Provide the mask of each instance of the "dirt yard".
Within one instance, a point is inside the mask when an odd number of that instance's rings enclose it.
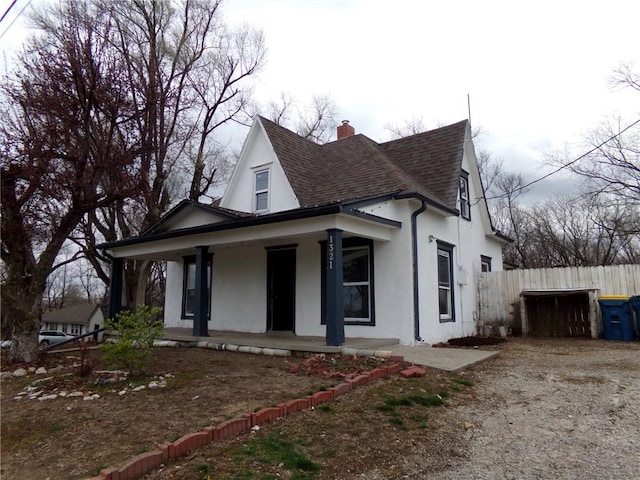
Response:
[[[457,376],[430,369],[426,377],[406,380],[394,377],[344,395],[338,401],[280,419],[253,432],[205,448],[147,475],[145,479],[348,479],[513,479],[640,478],[640,344],[582,340],[512,340],[498,347],[502,355]],[[108,466],[122,464],[132,456],[234,416],[316,391],[342,381],[340,375],[377,366],[373,364],[352,364],[349,359],[324,359],[316,362],[196,349],[162,348],[155,352],[152,369],[167,382],[167,387],[134,392],[131,384],[95,382],[90,388],[101,397],[91,401],[68,397],[42,401],[13,398],[33,382],[37,375],[2,381],[2,462],[0,476],[4,479],[47,478],[52,479],[85,478]],[[52,387],[71,391],[82,386],[62,373],[46,383]],[[60,358],[50,364],[73,362],[78,360]]]

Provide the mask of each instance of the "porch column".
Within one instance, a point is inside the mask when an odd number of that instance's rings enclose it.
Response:
[[[342,230],[338,229],[328,229],[327,234],[326,263],[326,295],[325,299],[326,303],[325,307],[326,317],[326,342],[328,346],[338,346],[343,344],[345,340],[344,321],[343,280]]]
[[[207,318],[209,301],[208,296],[208,277],[207,273],[208,253],[208,246],[198,246],[196,250],[195,292],[195,297],[193,329],[193,336],[204,337],[208,337],[208,322]]]
[[[115,257],[111,259],[111,266],[109,290],[109,296],[107,316],[110,319],[115,319],[116,315],[121,312],[122,306],[123,274],[124,258]]]

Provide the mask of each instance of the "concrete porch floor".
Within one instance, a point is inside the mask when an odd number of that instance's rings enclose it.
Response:
[[[295,352],[328,353],[340,353],[345,348],[360,350],[380,350],[391,351],[393,355],[402,356],[407,362],[453,372],[459,371],[498,355],[499,351],[487,351],[476,349],[450,348],[433,348],[425,345],[417,346],[399,345],[399,340],[392,338],[375,339],[367,338],[347,338],[344,345],[336,347],[327,346],[324,337],[306,336],[298,336],[290,332],[271,332],[259,334],[209,330],[209,337],[196,337],[192,335],[192,330],[185,328],[165,328],[164,339],[185,342],[206,341],[221,344],[232,344],[243,346],[288,350]]]
[[[351,348],[359,350],[390,350],[389,346],[399,344],[399,340],[392,338],[375,339],[365,338],[347,338],[343,346],[327,346],[324,337],[312,336],[298,336],[291,332],[244,333],[239,332],[208,330],[209,337],[196,337],[192,335],[192,330],[185,328],[165,328],[165,339],[184,342],[205,341],[221,344],[231,344],[264,348],[280,349],[300,352],[323,353],[340,353],[343,348]]]

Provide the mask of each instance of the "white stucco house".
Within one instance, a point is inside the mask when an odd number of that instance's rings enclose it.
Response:
[[[337,140],[320,146],[262,117],[255,118],[225,193],[213,206],[184,200],[164,216],[159,223],[139,236],[101,245],[113,257],[109,312],[110,317],[121,308],[123,259],[140,258],[167,261],[167,274],[164,319],[166,326],[191,328],[195,336],[206,336],[208,330],[251,332],[289,331],[301,336],[325,336],[329,345],[340,345],[349,337],[398,338],[401,344],[431,343],[474,334],[477,305],[476,272],[502,269],[501,245],[510,240],[493,228],[486,205],[468,121],[380,144],[355,131],[346,121],[338,127]]]

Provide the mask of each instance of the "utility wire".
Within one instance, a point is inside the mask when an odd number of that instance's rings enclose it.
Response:
[[[30,4],[32,0],[28,0],[26,4],[20,11],[17,15],[7,27],[0,35],[0,40],[2,39],[7,32],[21,15]],[[17,0],[14,0],[13,4],[15,4]],[[6,13],[5,11],[5,16],[7,12],[8,14],[8,9]],[[11,8],[10,6],[9,9]],[[3,17],[4,19],[4,14]]]
[[[603,146],[612,140],[618,137],[631,128],[640,123],[640,118],[617,133],[608,138],[595,147],[569,162],[546,174],[514,190],[512,193],[518,192],[523,190],[534,184],[535,184],[565,169],[581,160],[587,156],[598,150]],[[485,200],[492,200],[504,197],[507,194],[503,194],[490,197],[485,197]]]
[[[13,7],[16,4],[17,0],[13,0],[13,1],[9,6],[5,12],[0,19],[0,25],[2,22]]]

